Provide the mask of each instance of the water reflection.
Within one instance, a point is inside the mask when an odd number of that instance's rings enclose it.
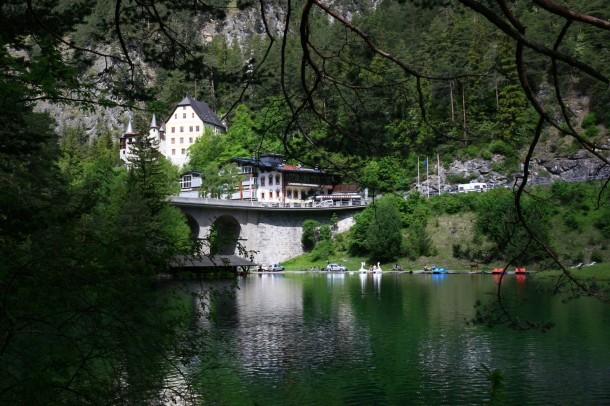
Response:
[[[253,404],[293,405],[298,398],[298,405],[336,404],[341,405],[395,404],[479,404],[487,402],[488,383],[481,369],[481,364],[500,369],[506,379],[507,402],[532,404],[585,402],[600,404],[610,396],[610,388],[600,390],[596,382],[604,382],[610,369],[610,334],[599,319],[579,317],[584,310],[578,307],[562,307],[557,329],[544,336],[534,332],[525,333],[467,325],[464,321],[474,316],[473,304],[495,290],[495,275],[386,275],[369,273],[357,274],[267,274],[249,277],[239,281],[239,289],[229,303],[218,304],[222,314],[215,327],[228,335],[228,346],[236,351],[234,359],[227,359],[227,376],[213,383],[218,403],[230,405]],[[546,317],[561,304],[552,298],[541,296],[518,275],[507,275],[502,283],[509,289],[519,286],[531,300],[524,313]],[[610,311],[586,301],[586,312],[608,318]],[[559,389],[548,377],[563,374],[565,383]],[[591,378],[590,383],[582,380],[583,375]]]
[[[359,273],[360,282],[361,290],[361,294],[364,295],[366,290],[367,273]]]
[[[372,278],[372,285],[375,292],[379,295],[381,294],[381,288],[382,274],[380,273],[373,273]]]
[[[448,274],[432,274],[431,277],[432,277],[432,281],[436,283],[440,283],[448,277]]]
[[[346,274],[344,273],[328,273],[327,276],[328,283],[331,285],[336,284],[344,285],[345,281]]]

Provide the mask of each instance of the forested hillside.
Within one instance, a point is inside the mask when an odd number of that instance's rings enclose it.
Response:
[[[540,108],[555,123],[542,128],[533,165],[534,176],[566,178],[597,174],[604,163],[591,154],[565,163],[556,157],[571,158],[584,144],[605,147],[609,95],[606,82],[597,79],[606,75],[608,31],[587,23],[570,22],[533,2],[507,3],[488,10],[495,16],[491,20],[468,2],[334,2],[336,16],[322,7],[310,10],[311,4],[296,4],[289,14],[283,3],[265,3],[262,14],[257,3],[218,4],[193,12],[189,5],[157,3],[158,9],[126,5],[120,10],[121,36],[109,35],[114,19],[114,1],[97,2],[84,22],[68,37],[81,48],[98,50],[93,68],[81,73],[106,79],[106,91],[115,92],[118,85],[140,100],[137,127],[144,132],[153,112],[164,118],[172,106],[186,94],[204,100],[229,123],[254,136],[224,142],[249,155],[265,152],[284,153],[289,159],[330,168],[380,193],[405,188],[415,182],[417,157],[441,155],[444,182],[460,183],[490,173],[486,180],[512,183],[535,131]],[[610,9],[604,2],[569,1],[569,7],[607,21]],[[128,118],[125,110],[113,110],[113,115],[91,117],[88,126],[114,124],[114,130]],[[100,63],[122,47],[128,57],[126,72]],[[516,61],[517,46],[510,30],[523,30],[532,44],[519,51],[519,68]],[[518,22],[513,29],[495,21],[503,16]],[[474,161],[481,171],[466,168],[458,162]],[[525,93],[519,78],[520,69],[530,94]],[[562,126],[579,136],[561,135]],[[553,60],[552,51],[565,57]],[[109,97],[113,101],[127,102],[124,98]],[[584,75],[576,74],[585,62]]]

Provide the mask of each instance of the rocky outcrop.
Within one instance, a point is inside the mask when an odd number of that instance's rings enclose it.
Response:
[[[528,183],[534,185],[549,184],[556,181],[573,182],[579,182],[598,179],[605,179],[610,177],[610,168],[590,152],[584,150],[580,150],[567,156],[554,155],[546,153],[533,157],[529,168],[530,176]],[[500,163],[504,158],[496,154],[491,160],[485,160],[480,158],[463,161],[454,160],[448,167],[441,167],[440,176],[440,183],[436,168],[432,169],[433,174],[429,175],[427,181],[423,178],[419,185],[420,192],[426,194],[429,188],[430,194],[438,194],[440,184],[441,193],[449,193],[457,191],[457,183],[451,181],[457,178],[461,178],[473,182],[481,182],[496,186],[512,186],[523,173],[523,163],[521,167],[521,172],[505,174],[492,170],[494,163]]]

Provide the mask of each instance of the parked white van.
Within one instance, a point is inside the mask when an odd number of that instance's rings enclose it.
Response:
[[[480,192],[484,192],[488,190],[488,185],[485,183],[478,183],[472,182],[474,183],[463,184],[459,184],[458,187],[458,193]]]

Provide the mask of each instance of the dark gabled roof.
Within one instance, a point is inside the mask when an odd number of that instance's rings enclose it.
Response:
[[[360,192],[360,188],[358,185],[354,184],[343,184],[339,185],[335,185],[332,191],[333,194],[343,194],[358,193]]]
[[[174,110],[181,106],[190,105],[201,120],[206,123],[212,124],[216,126],[221,128],[226,129],[224,125],[217,116],[210,108],[205,102],[201,102],[193,98],[189,97],[185,97],[181,102],[177,104],[176,108]]]
[[[245,165],[257,167],[263,170],[271,171],[275,171],[292,174],[310,174],[319,177],[320,179],[328,184],[336,184],[340,182],[340,176],[317,168],[312,169],[299,167],[300,166],[289,165],[282,163],[265,161],[264,159],[251,158],[233,158],[228,161],[231,162],[235,162]]]
[[[189,170],[189,171],[184,172],[180,174],[180,177],[191,174],[192,175],[198,175],[200,176],[202,172],[200,171],[193,170]]]
[[[297,166],[280,163],[266,161],[263,159],[239,158],[232,158],[229,162],[236,162],[257,167],[268,170],[274,170],[280,172],[289,172],[312,173],[316,173],[328,175],[335,175],[319,169],[314,169],[298,167]]]

